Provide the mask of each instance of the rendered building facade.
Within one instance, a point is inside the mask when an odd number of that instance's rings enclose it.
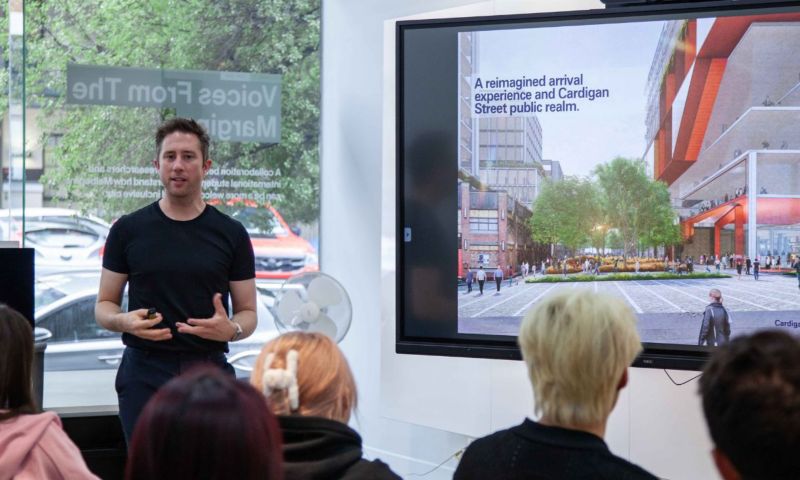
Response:
[[[800,14],[773,14],[747,17],[703,19],[666,23],[650,72],[647,120],[647,158],[651,163],[654,177],[668,184],[674,205],[679,212],[684,239],[690,247],[698,229],[710,229],[710,245],[699,247],[717,255],[732,253],[739,256],[787,256],[800,253]]]

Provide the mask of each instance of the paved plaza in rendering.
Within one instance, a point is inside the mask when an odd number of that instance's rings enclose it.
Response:
[[[473,292],[467,294],[465,289],[459,289],[459,333],[516,335],[522,315],[544,296],[560,289],[587,289],[616,296],[625,300],[638,315],[640,333],[644,342],[696,344],[703,312],[709,302],[708,293],[711,288],[719,288],[723,295],[723,304],[731,313],[733,335],[763,328],[782,328],[800,334],[800,291],[796,277],[776,274],[760,276],[758,282],[751,276],[743,275],[739,280],[734,274],[732,278],[714,279],[646,280],[545,283],[517,283],[511,286],[505,280],[498,295],[494,282],[487,282],[482,296],[478,294],[477,286],[473,286]]]

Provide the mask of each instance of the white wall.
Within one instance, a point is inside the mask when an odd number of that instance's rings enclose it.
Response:
[[[458,7],[450,11],[425,15],[432,17],[511,13],[551,10],[601,8],[597,0],[471,2],[462,0],[325,0],[323,8],[323,48],[321,200],[321,258],[323,270],[341,280],[351,296],[354,312],[353,327],[342,345],[357,377],[360,404],[356,427],[362,434],[368,456],[378,456],[404,477],[428,471],[468,444],[471,438],[517,423],[532,410],[531,392],[521,362],[396,355],[394,351],[394,102],[394,29],[391,20],[439,9]],[[708,452],[710,448],[696,394],[696,381],[677,388],[662,371],[633,369],[630,382],[610,420],[607,441],[614,452],[644,466],[665,479],[717,479]],[[423,478],[449,479],[456,462],[452,460]],[[671,372],[679,380],[689,379],[693,372]]]

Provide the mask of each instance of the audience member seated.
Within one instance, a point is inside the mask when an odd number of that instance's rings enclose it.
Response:
[[[725,480],[786,480],[800,478],[800,377],[800,340],[787,333],[778,331],[763,331],[750,336],[738,336],[714,352],[705,369],[699,383],[705,417],[714,446],[712,456],[720,473]]]
[[[284,473],[286,480],[313,479],[400,479],[380,460],[369,461],[362,458],[362,440],[358,433],[346,425],[357,402],[356,386],[348,363],[335,343],[326,336],[318,333],[286,333],[266,344],[262,350],[251,376],[251,383],[265,394],[269,405],[277,415],[283,433]]]
[[[126,478],[130,480],[161,479],[179,480],[200,479],[281,480],[282,474],[280,431],[274,416],[265,404],[262,395],[246,382],[238,381],[217,368],[201,366],[171,380],[158,390],[145,407],[134,431],[130,447]]]
[[[539,302],[524,316],[518,339],[534,393],[535,413],[541,417],[538,421],[526,419],[519,425],[474,441],[466,450],[454,475],[455,480],[483,479],[590,480],[606,479],[620,480],[657,479],[643,469],[611,453],[603,439],[608,418],[617,400],[619,391],[628,381],[627,368],[641,349],[635,315],[622,300],[584,290],[558,292]]]
[[[98,479],[88,469],[79,450],[62,430],[60,418],[53,412],[39,413],[33,397],[31,376],[33,357],[33,334],[29,322],[18,312],[0,303],[0,479],[45,479],[49,480],[66,479]]]

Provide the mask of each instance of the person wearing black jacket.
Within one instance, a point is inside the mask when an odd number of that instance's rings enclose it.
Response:
[[[534,391],[535,411],[541,418],[537,421],[526,419],[519,425],[476,440],[467,448],[454,474],[454,480],[512,480],[535,479],[580,480],[656,480],[655,476],[611,452],[603,439],[608,418],[617,400],[619,392],[627,383],[627,368],[641,349],[635,315],[622,300],[588,291],[566,290],[551,295],[539,302],[524,316],[519,335],[519,343]]]
[[[795,269],[798,281],[798,288],[800,288],[800,256],[796,257],[794,262],[791,266]]]
[[[250,383],[265,394],[267,402],[278,417],[283,435],[284,480],[321,480],[326,479],[359,480],[363,479],[392,480],[401,479],[381,460],[367,460],[363,458],[362,440],[358,433],[346,425],[357,402],[355,383],[344,355],[330,338],[320,333],[292,332],[280,336],[263,346],[252,373]]]
[[[718,346],[729,342],[731,329],[730,328],[730,317],[727,310],[722,304],[722,296],[720,290],[716,289],[711,289],[709,293],[711,303],[705,308],[699,336],[698,345]]]

